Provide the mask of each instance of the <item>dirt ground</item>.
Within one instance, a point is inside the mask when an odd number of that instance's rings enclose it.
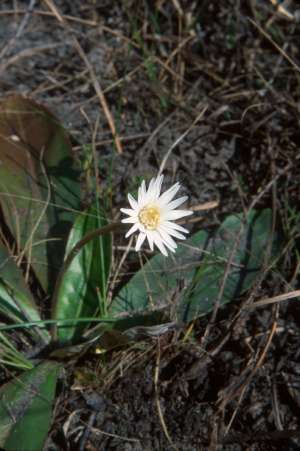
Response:
[[[242,211],[256,199],[256,208],[273,207],[289,242],[282,260],[274,272],[262,275],[250,294],[220,310],[215,318],[209,315],[196,321],[189,339],[185,340],[188,329],[163,335],[159,340],[148,341],[100,355],[93,350],[73,367],[67,365],[59,383],[53,423],[45,450],[187,451],[206,450],[244,451],[300,449],[300,348],[299,344],[300,306],[298,299],[277,303],[254,309],[243,309],[244,302],[268,298],[299,287],[299,266],[296,257],[299,218],[291,213],[299,211],[300,179],[299,151],[300,137],[300,13],[295,2],[283,2],[280,10],[273,0],[216,1],[160,0],[86,0],[2,0],[0,4],[0,96],[21,92],[48,106],[71,132],[75,149],[82,160],[87,158],[87,149],[94,144],[99,160],[99,181],[102,192],[109,200],[111,218],[116,219],[130,189],[135,188],[138,178],[154,176],[169,148],[174,147],[167,161],[165,172],[168,181],[180,180],[193,205],[218,200],[217,209],[198,213],[199,221],[191,225],[192,230],[218,225],[226,214]],[[115,261],[119,261],[123,252],[121,244],[115,248]],[[120,139],[117,145],[112,138],[112,126]],[[112,116],[109,123],[104,103]]]

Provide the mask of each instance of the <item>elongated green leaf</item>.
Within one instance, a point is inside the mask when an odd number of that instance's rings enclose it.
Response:
[[[25,372],[7,384],[1,387],[0,392],[0,446],[7,451],[41,451],[50,425],[52,408],[52,404],[54,397],[59,366],[55,363],[51,362],[46,362],[31,370]]]
[[[263,263],[264,251],[270,244],[274,255],[280,244],[277,233],[272,237],[272,212],[268,210],[259,211],[251,211],[248,215],[246,223],[242,215],[229,216],[214,235],[208,236],[205,231],[197,233],[184,243],[179,245],[177,253],[173,256],[166,258],[160,255],[154,257],[122,288],[111,304],[110,315],[154,310],[163,307],[169,310],[170,316],[180,322],[187,322],[207,313],[213,309],[215,302],[219,301],[221,305],[234,300],[242,293],[250,287],[261,269]],[[233,257],[230,267],[226,268],[233,253]],[[225,283],[222,289],[224,277],[228,271]]]
[[[0,312],[8,317],[13,321],[17,323],[27,321],[40,321],[41,319],[39,312],[31,293],[25,283],[23,275],[21,271],[16,264],[12,257],[2,243],[0,241]],[[40,335],[46,343],[50,341],[50,334],[45,330],[40,330],[35,328],[32,330]]]
[[[64,245],[69,229],[75,218],[74,209],[79,210],[79,191],[78,172],[74,165],[70,141],[67,134],[54,116],[44,108],[31,100],[15,95],[0,102],[0,205],[3,212],[5,221],[17,244],[18,255],[22,252],[32,266],[42,286],[46,292],[51,291],[59,268],[62,262],[64,251]]]
[[[53,319],[61,319],[91,317],[98,313],[104,316],[106,302],[103,284],[107,284],[111,260],[111,235],[107,234],[96,238],[86,244],[75,257],[70,265],[61,282],[58,294],[57,303],[53,307],[53,311],[52,315]],[[66,256],[80,240],[90,232],[106,224],[104,216],[98,217],[95,213],[94,207],[80,215],[75,222],[72,229],[67,243]],[[82,332],[89,324],[78,323],[74,322],[72,326],[60,326],[58,329],[58,340],[62,343],[68,343],[78,338]]]

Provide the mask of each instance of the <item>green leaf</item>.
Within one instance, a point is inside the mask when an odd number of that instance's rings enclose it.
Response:
[[[25,282],[22,272],[15,262],[2,243],[0,241],[0,312],[16,323],[21,323],[25,321],[40,321],[41,319],[38,309],[32,296]],[[37,333],[47,344],[50,340],[50,334],[45,330],[41,330],[37,328],[33,328],[32,331]]]
[[[59,368],[58,364],[51,362],[46,362],[33,369],[25,372],[0,388],[0,446],[7,451],[41,451],[49,429],[51,419],[52,405],[55,393],[56,383]]]
[[[79,189],[78,172],[75,167],[70,141],[68,135],[55,117],[43,107],[28,99],[18,96],[3,99],[0,105],[0,205],[7,225],[16,242],[18,255],[25,255],[27,263],[31,265],[43,288],[47,292],[51,292],[63,258],[65,241],[71,225],[75,219],[74,209],[79,211]]]
[[[110,268],[112,243],[111,242],[111,234],[106,234],[90,241],[77,253],[63,277],[59,289],[56,305],[53,306],[52,319],[82,318],[95,316],[98,312],[103,317],[106,313],[106,291]],[[75,222],[72,229],[67,243],[66,256],[80,240],[91,231],[103,226],[107,223],[103,213],[99,216],[95,213],[95,209],[91,208],[86,212],[82,213]],[[57,337],[61,344],[67,344],[79,338],[83,330],[90,324],[75,323],[69,326],[58,326]]]
[[[152,311],[158,309],[165,309],[169,310],[173,308],[176,301],[182,290],[192,282],[195,270],[199,265],[201,257],[201,250],[206,248],[208,240],[208,233],[205,231],[199,231],[183,244],[179,244],[177,249],[176,254],[171,254],[167,258],[160,254],[158,254],[149,260],[130,280],[119,292],[113,300],[109,310],[110,315],[127,314],[145,313],[147,311]]]
[[[150,312],[154,310],[163,308],[169,312],[169,316],[180,322],[188,322],[211,311],[218,298],[221,305],[234,300],[246,290],[250,288],[262,267],[264,252],[268,245],[272,230],[272,210],[250,211],[246,223],[242,214],[229,216],[215,233],[209,236],[207,232],[201,231],[195,234],[187,241],[179,245],[175,255],[171,255],[167,258],[159,254],[152,258],[142,268],[120,291],[114,299],[109,310],[110,315],[134,314],[138,312]],[[234,254],[224,287],[224,291],[219,295],[229,259],[233,250]],[[270,246],[275,254],[280,243],[276,233]]]
[[[177,316],[179,320],[186,322],[190,321],[211,311],[218,299],[221,306],[235,300],[242,294],[251,287],[259,274],[263,265],[266,251],[270,250],[269,260],[274,258],[278,255],[280,244],[279,234],[275,233],[272,237],[272,227],[273,215],[270,209],[259,211],[252,210],[248,213],[246,222],[243,214],[229,216],[223,223],[215,235],[211,238],[208,249],[209,253],[203,260],[194,277],[193,282],[182,298],[177,309]],[[232,256],[231,264],[228,269],[228,263]]]

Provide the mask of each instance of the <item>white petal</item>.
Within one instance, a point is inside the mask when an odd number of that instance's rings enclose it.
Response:
[[[140,249],[146,237],[146,234],[142,233],[140,233],[137,239],[135,250],[138,252]]]
[[[163,220],[176,220],[189,215],[193,214],[193,211],[187,210],[170,210],[172,211],[163,212]]]
[[[127,217],[129,218],[122,219],[121,222],[124,223],[134,223],[138,222],[138,218],[136,217]]]
[[[156,182],[156,178],[152,178],[150,181],[149,186],[147,192],[148,193],[152,191],[154,187]]]
[[[126,238],[127,238],[136,231],[139,230],[139,223],[135,223],[129,230],[126,234],[125,237]]]
[[[154,178],[152,178],[149,184],[149,185],[146,196],[145,197],[145,203],[151,203],[155,201],[157,197],[156,196],[157,189],[156,188],[156,179]]]
[[[154,242],[152,234],[154,232],[150,231],[146,231],[148,232],[146,233],[149,245],[151,251],[153,251]]]
[[[158,231],[162,238],[164,243],[170,250],[174,252],[177,247],[177,245],[176,243],[170,235],[164,228],[165,227],[161,226],[158,229]]]
[[[161,237],[158,232],[154,231],[153,230],[152,235],[153,239],[155,244],[163,255],[168,256],[168,254],[166,250]]]
[[[139,222],[138,225],[139,223],[139,229],[141,233],[147,233],[145,228],[144,225]]]
[[[167,232],[168,234],[182,240],[186,239],[186,236],[180,233],[176,230],[169,228],[168,227]]]
[[[171,210],[175,209],[183,203],[188,199],[188,196],[183,196],[179,198],[172,201],[165,206],[165,207],[167,210]]]
[[[162,194],[158,200],[158,202],[160,206],[164,206],[170,202],[172,198],[176,195],[177,191],[180,189],[180,185],[178,182],[175,184],[165,192]]]
[[[155,195],[157,199],[159,198],[160,194],[163,181],[164,176],[163,175],[156,177],[156,191]]]
[[[168,227],[168,228],[177,230],[184,233],[190,233],[189,230],[186,229],[180,225],[174,222],[169,221],[165,221],[164,220],[163,225]]]
[[[137,211],[130,209],[121,208],[120,210],[125,214],[131,216],[137,216],[138,212],[137,214]]]
[[[133,210],[137,210],[138,208],[138,204],[137,202],[129,192],[128,197],[128,199],[131,206]]]
[[[144,180],[143,180],[141,185],[138,191],[138,206],[139,208],[144,204],[146,196],[146,185]]]

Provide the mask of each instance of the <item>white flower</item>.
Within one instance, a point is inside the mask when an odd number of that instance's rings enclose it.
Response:
[[[131,194],[127,194],[131,209],[120,208],[122,212],[129,216],[121,221],[124,223],[129,223],[133,224],[125,236],[128,237],[135,232],[139,232],[136,244],[136,251],[140,250],[143,243],[147,237],[151,251],[155,244],[164,256],[168,255],[166,248],[175,253],[177,245],[173,238],[186,239],[184,233],[190,233],[184,228],[173,221],[192,214],[194,212],[187,210],[176,210],[176,208],[186,201],[188,197],[184,196],[174,200],[172,200],[180,188],[180,184],[176,183],[164,193],[160,194],[163,180],[163,175],[151,179],[148,189],[144,180],[138,190],[138,198],[136,201]]]

